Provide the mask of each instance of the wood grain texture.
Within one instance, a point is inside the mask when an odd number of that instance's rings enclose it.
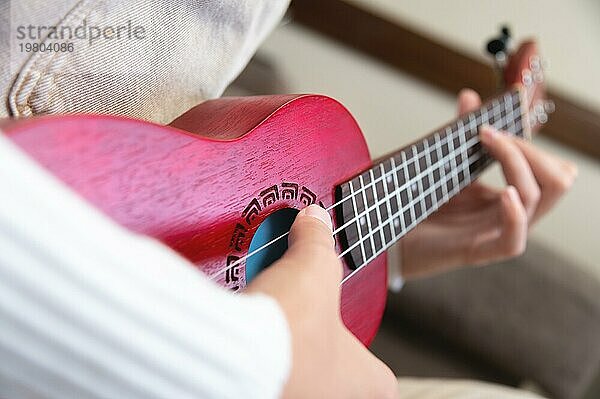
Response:
[[[294,20],[342,43],[438,87],[454,95],[463,87],[469,87],[479,92],[484,99],[497,91],[497,80],[491,64],[482,61],[452,48],[396,21],[389,20],[358,6],[342,0],[300,0],[291,2]],[[600,158],[600,113],[551,88],[547,92],[547,97],[556,103],[556,110],[542,130],[542,134],[596,158]],[[487,38],[481,38],[483,44]]]
[[[233,289],[245,286],[243,264],[228,273],[219,271],[234,259],[245,256],[255,230],[268,215],[283,207],[300,208],[315,202],[328,206],[334,202],[334,186],[370,166],[368,150],[359,128],[352,116],[338,102],[323,96],[280,97],[210,100],[174,121],[174,125],[189,131],[121,118],[105,116],[78,116],[46,117],[10,123],[3,128],[14,142],[105,214],[132,231],[154,237],[176,250],[207,274],[217,273],[219,283]],[[384,254],[347,281],[342,289],[342,317],[347,326],[363,343],[368,344],[374,337],[384,309],[386,294],[386,262]]]

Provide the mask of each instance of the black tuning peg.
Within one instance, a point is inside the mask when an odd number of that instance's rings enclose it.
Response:
[[[487,44],[487,51],[492,55],[499,61],[505,59],[509,44],[511,36],[511,32],[507,26],[502,26],[500,36],[491,40]]]

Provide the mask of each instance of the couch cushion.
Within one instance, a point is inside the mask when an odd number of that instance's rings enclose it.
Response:
[[[407,283],[401,293],[390,297],[388,311],[390,315],[441,337],[477,357],[487,359],[494,366],[521,379],[534,381],[554,398],[577,398],[592,380],[600,364],[600,281],[541,245],[532,241],[526,254],[517,259],[486,267],[461,270],[433,278]]]

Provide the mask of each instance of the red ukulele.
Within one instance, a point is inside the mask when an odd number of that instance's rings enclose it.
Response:
[[[240,290],[264,267],[282,254],[286,247],[286,234],[298,210],[313,203],[323,206],[333,214],[337,249],[344,264],[341,311],[345,324],[363,343],[368,344],[376,333],[386,301],[386,249],[458,193],[479,175],[492,160],[479,143],[478,126],[488,124],[517,136],[528,137],[532,128],[546,121],[540,63],[533,43],[527,42],[511,57],[505,70],[506,91],[486,102],[480,109],[462,116],[424,138],[377,161],[372,161],[359,126],[349,112],[337,101],[320,95],[301,95],[225,98],[206,102],[190,110],[167,126],[112,116],[77,115],[35,118],[9,122],[2,128],[12,141],[111,218],[132,231],[155,237],[181,254],[215,281],[232,290]]]

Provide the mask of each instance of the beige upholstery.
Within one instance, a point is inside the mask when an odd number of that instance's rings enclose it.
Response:
[[[386,326],[394,330],[415,329],[432,340],[429,350],[435,352],[435,347],[451,348],[462,357],[462,362],[473,366],[469,373],[486,369],[493,370],[493,377],[516,384],[532,380],[553,398],[570,399],[580,397],[591,383],[600,365],[600,303],[598,299],[600,283],[581,269],[534,242],[530,242],[529,249],[523,257],[488,267],[462,270],[433,278],[407,283],[399,295],[392,295],[389,299]],[[419,365],[407,360],[401,351],[391,352],[402,346],[389,339],[386,353],[378,352],[388,360],[389,356],[398,375],[439,376],[441,371],[425,361]],[[405,358],[405,363],[393,360]],[[433,355],[422,353],[427,359]],[[465,376],[464,371],[456,374]]]
[[[529,392],[495,384],[484,383],[475,381],[464,380],[413,378],[398,378],[398,388],[401,399],[540,399],[540,396]]]

